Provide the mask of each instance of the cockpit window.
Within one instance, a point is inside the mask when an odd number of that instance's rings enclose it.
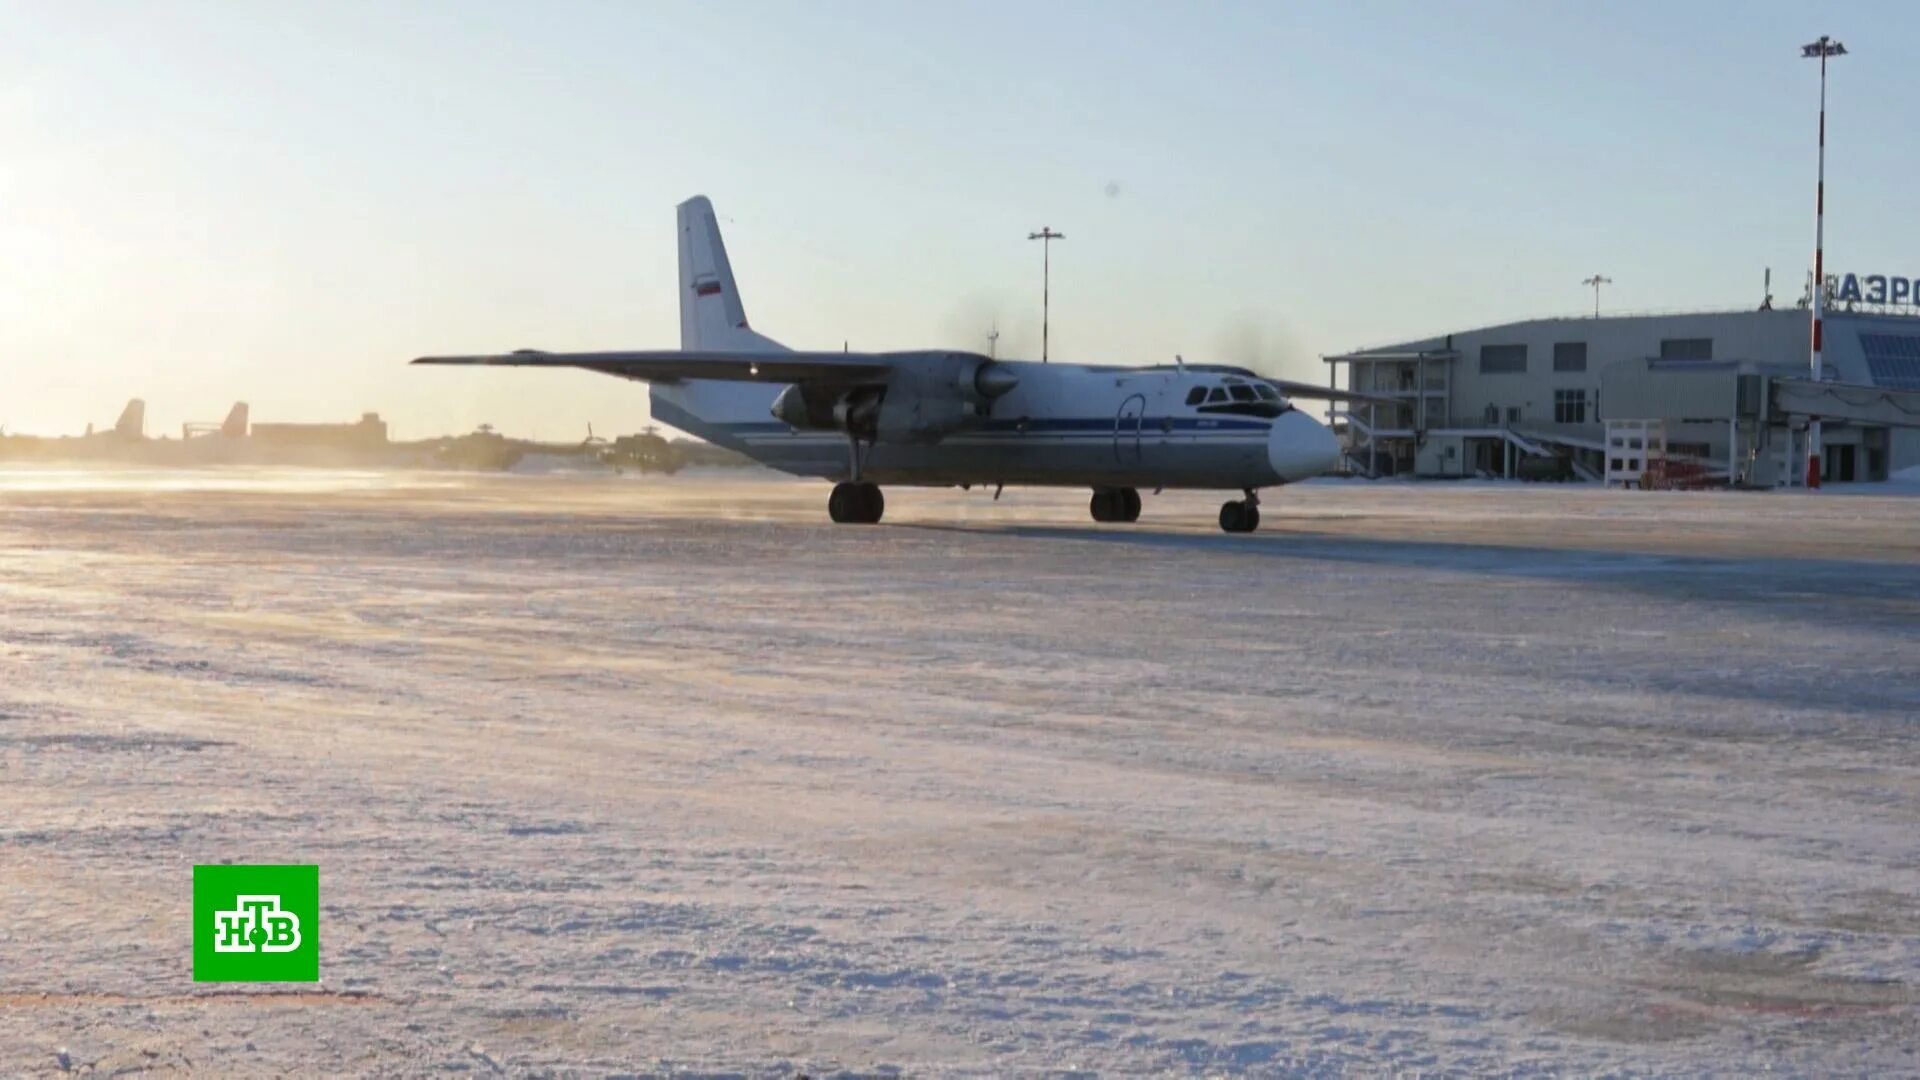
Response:
[[[1206,399],[1207,391],[1206,387],[1194,387],[1189,393],[1186,399],[1186,405],[1190,406],[1194,406],[1199,404]]]
[[[1205,400],[1198,405],[1198,411],[1204,414],[1225,414],[1270,419],[1279,417],[1294,408],[1273,387],[1265,383],[1248,384],[1234,379],[1223,386],[1215,386],[1205,392]],[[1196,403],[1203,391],[1197,387],[1188,397],[1189,404]]]

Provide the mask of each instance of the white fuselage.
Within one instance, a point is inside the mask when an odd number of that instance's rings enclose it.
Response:
[[[1252,375],[1201,367],[1126,368],[1002,361],[1019,383],[995,402],[981,425],[923,444],[877,443],[863,453],[863,478],[880,483],[916,485],[996,484],[1155,488],[1254,489],[1308,478],[1330,469],[1337,457],[1337,443],[1328,428],[1286,403]],[[848,437],[843,432],[794,429],[770,414],[783,385],[689,380],[652,386],[653,416],[698,437],[737,449],[769,467],[798,475],[846,480],[852,471]]]

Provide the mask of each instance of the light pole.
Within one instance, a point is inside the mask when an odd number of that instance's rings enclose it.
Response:
[[[1600,314],[1600,290],[1602,285],[1611,283],[1613,279],[1597,274],[1582,281],[1583,285],[1592,287],[1595,295],[1594,306],[1594,317],[1598,318]]]
[[[1048,361],[1049,333],[1050,283],[1050,245],[1053,240],[1065,238],[1064,234],[1053,231],[1050,227],[1043,226],[1042,230],[1030,233],[1029,240],[1039,239],[1043,244],[1043,364]]]
[[[1847,54],[1841,43],[1824,35],[1816,41],[1803,46],[1803,58],[1818,58],[1820,62],[1820,95],[1816,200],[1816,243],[1811,314],[1811,377],[1817,383],[1823,376],[1823,345],[1822,326],[1825,284],[1823,265],[1825,115],[1827,58]],[[1806,483],[1809,488],[1818,488],[1820,484],[1821,446],[1821,425],[1816,416],[1809,422]]]

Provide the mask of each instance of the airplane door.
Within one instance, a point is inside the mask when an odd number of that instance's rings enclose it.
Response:
[[[1116,415],[1114,438],[1115,459],[1120,463],[1129,465],[1138,463],[1141,458],[1141,426],[1146,403],[1145,396],[1137,393],[1129,396],[1122,403]]]

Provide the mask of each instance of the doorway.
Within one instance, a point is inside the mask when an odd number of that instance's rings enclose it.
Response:
[[[1140,436],[1145,404],[1145,396],[1137,393],[1125,398],[1116,415],[1114,438],[1114,449],[1116,460],[1122,464],[1137,464],[1141,458]]]

